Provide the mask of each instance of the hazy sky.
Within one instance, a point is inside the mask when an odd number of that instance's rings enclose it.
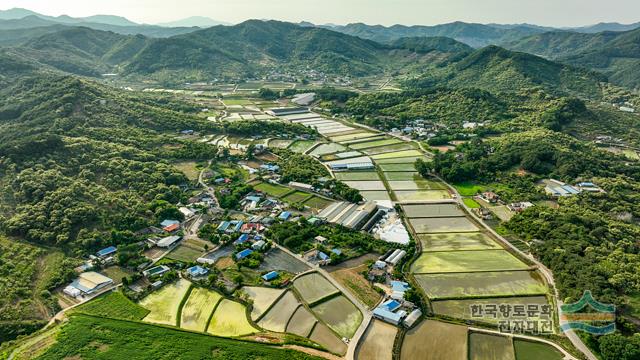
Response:
[[[628,23],[640,21],[640,0],[362,0],[0,0],[0,9],[23,7],[48,15],[86,16],[96,14],[110,14],[124,16],[136,22],[153,23],[168,21],[195,15],[207,16],[218,20],[236,23],[248,19],[275,19],[296,22],[304,20],[316,23],[332,23],[343,24],[354,22],[389,25],[397,23],[430,25],[455,21],[490,23],[529,23],[554,26],[571,26],[588,25],[604,21]]]

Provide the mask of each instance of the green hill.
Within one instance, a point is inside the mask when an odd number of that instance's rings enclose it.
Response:
[[[585,34],[570,32],[551,32],[532,36],[513,42],[509,42],[504,46],[515,50],[538,54],[564,63],[596,70],[606,75],[612,83],[627,87],[636,88],[640,86],[640,28],[631,31],[621,32],[603,32],[592,34]]]
[[[465,44],[450,38],[439,36],[435,37],[408,37],[400,38],[391,42],[390,46],[397,48],[407,49],[408,50],[421,53],[427,53],[433,51],[452,53],[467,53],[473,51],[473,48]]]
[[[601,92],[599,82],[606,81],[605,77],[596,73],[555,62],[536,56],[524,53],[510,51],[496,46],[490,46],[482,49],[477,50],[461,60],[446,67],[424,74],[417,78],[408,82],[408,86],[429,87],[446,85],[452,87],[470,87],[488,90],[496,93],[505,92],[517,92],[534,88],[541,88],[550,93],[558,95],[574,95],[586,97],[599,97]]]

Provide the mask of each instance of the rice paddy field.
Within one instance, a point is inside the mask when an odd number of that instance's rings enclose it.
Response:
[[[496,318],[489,316],[482,318],[473,317],[470,308],[473,305],[502,304],[512,305],[539,305],[549,305],[545,296],[523,296],[521,297],[495,298],[475,299],[448,300],[434,301],[431,302],[433,310],[436,314],[447,316],[460,319],[473,320],[479,321],[487,323],[496,324],[503,319],[499,311]],[[520,320],[524,319],[534,321],[539,319],[539,317],[518,318]]]
[[[258,331],[249,322],[247,319],[245,306],[237,302],[226,299],[222,299],[218,305],[212,317],[208,327],[207,332],[213,335],[230,337],[235,336],[240,336],[250,334]]]
[[[327,297],[335,294],[340,291],[332,285],[325,277],[315,272],[300,277],[295,280],[293,285],[304,301],[311,305],[312,305]]]
[[[338,180],[345,181],[359,181],[376,180],[380,179],[377,172],[364,171],[358,172],[354,171],[352,172],[335,172],[335,176]]]
[[[360,193],[363,197],[365,199],[369,201],[390,201],[391,199],[388,192],[386,191],[360,191]]]
[[[413,157],[421,157],[424,153],[414,149],[409,150],[397,151],[379,154],[372,156],[372,159],[377,160],[393,159]],[[410,162],[415,162],[415,158],[414,160]]]
[[[242,289],[253,303],[252,307],[251,316],[252,320],[256,321],[258,319],[268,310],[279,297],[283,294],[285,290],[262,287],[243,287]]]
[[[446,190],[444,184],[435,181],[429,180],[419,179],[417,180],[410,180],[392,181],[388,181],[390,188],[395,191],[408,190]]]
[[[547,293],[547,288],[539,274],[533,271],[515,271],[511,272],[487,272],[465,273],[437,274],[415,274],[414,277],[430,299],[435,300],[440,299],[484,296],[485,297],[495,297],[521,295],[543,295]]]
[[[369,148],[362,150],[365,154],[370,155],[387,154],[385,153],[393,154],[397,154],[399,153],[404,154],[405,151],[414,150],[416,146],[411,143],[398,143],[394,144]]]
[[[413,165],[417,159],[428,160],[421,152],[420,155],[412,155],[400,157],[391,157],[391,156],[399,153],[390,153],[386,154],[377,155],[375,159],[376,164],[406,164],[411,166],[411,169],[407,170],[387,170],[383,167],[383,171],[408,171],[415,170],[415,167]],[[413,151],[418,151],[416,150],[410,150]]]
[[[188,298],[183,307],[181,317],[180,327],[190,330],[203,332],[206,331],[208,320],[215,307],[218,303],[222,296],[216,292],[205,288],[193,288]]]
[[[418,234],[417,236],[421,243],[423,252],[442,251],[482,250],[489,249],[502,249],[502,247],[495,241],[483,233],[479,232],[467,232],[465,233],[452,233],[430,234]]]
[[[294,334],[305,337],[309,336],[313,328],[317,322],[317,319],[303,306],[299,306],[291,317],[288,323],[286,328],[286,332]]]
[[[363,319],[363,314],[358,310],[356,306],[349,301],[345,296],[340,295],[332,298],[313,307],[312,311],[333,330],[342,337],[350,338],[355,334]]]
[[[457,325],[431,320],[426,320],[409,330],[405,336],[401,347],[400,360],[412,360],[416,359],[427,360],[467,360],[468,342],[468,331],[466,326]]]
[[[417,172],[413,171],[406,171],[402,172],[384,172],[383,175],[386,180],[391,181],[408,181],[423,180],[423,178]]]
[[[447,200],[452,198],[448,191],[444,190],[404,190],[400,191],[393,191],[398,201],[402,202],[423,201],[428,201]]]
[[[409,221],[415,232],[419,234],[424,233],[438,233],[461,232],[476,232],[480,229],[473,223],[465,217],[441,217],[439,218],[410,218]]]
[[[268,142],[268,146],[272,148],[276,148],[283,149],[289,147],[294,141],[295,140],[283,139],[272,139]]]
[[[378,135],[377,134],[370,132],[356,132],[358,133],[354,133],[345,135],[339,135],[330,137],[331,141],[338,142],[342,142],[346,141],[362,139],[367,138],[374,136]]]
[[[426,218],[449,217],[457,217],[465,215],[463,211],[459,209],[457,204],[415,204],[411,205],[403,205],[402,208],[407,217],[412,218]]]
[[[262,272],[276,270],[283,270],[293,274],[300,273],[309,270],[309,267],[302,261],[277,248],[271,248],[266,254],[263,261],[257,269]]]
[[[325,208],[331,204],[333,202],[330,200],[326,199],[316,196],[312,196],[306,200],[303,204],[314,210],[319,211]]]
[[[356,139],[348,140],[341,140],[340,143],[344,145],[349,145],[363,143],[374,141],[387,139],[385,135],[383,134],[378,133],[369,137]],[[356,130],[351,133],[361,132],[361,130]]]
[[[414,165],[413,162],[401,163],[382,163],[378,162],[378,165],[381,170],[385,172],[385,178],[389,176],[386,172],[415,172],[416,170]]]
[[[278,185],[263,182],[259,184],[254,186],[253,186],[255,190],[257,190],[274,197],[280,197],[292,191],[290,188]]]
[[[350,148],[358,150],[363,149],[367,149],[377,147],[398,144],[403,142],[399,139],[391,138],[385,138],[381,139],[370,141],[354,143],[349,145]]]
[[[291,317],[297,309],[301,305],[295,296],[290,290],[280,298],[260,320],[258,323],[259,326],[265,329],[277,332],[284,332]]]
[[[312,140],[300,140],[295,142],[288,147],[289,150],[298,153],[303,153],[313,146],[316,142]]]
[[[329,351],[336,354],[343,355],[347,352],[347,347],[345,343],[339,338],[325,325],[319,322],[318,321],[314,327],[309,339],[321,345]]]
[[[304,202],[313,196],[314,195],[304,192],[300,191],[296,191],[282,198],[283,201],[290,203],[302,203]]]
[[[524,270],[528,269],[528,265],[524,263],[505,250],[478,250],[476,251],[454,251],[442,252],[422,253],[418,259],[412,264],[411,269],[413,273],[440,273],[463,272],[490,271],[507,271]]]
[[[509,337],[474,332],[469,335],[469,360],[485,360],[489,359],[502,360],[515,360],[515,355],[511,340]]]
[[[537,360],[541,359],[550,360],[560,360],[564,359],[564,355],[558,350],[552,346],[542,343],[523,340],[515,338],[513,341],[515,352],[515,356],[516,360]]]
[[[383,182],[378,180],[379,181],[345,181],[343,182],[352,188],[363,191],[375,191],[386,190],[386,189]]]
[[[388,360],[393,358],[393,348],[396,335],[398,329],[394,326],[379,320],[373,319],[370,323],[356,350],[355,357],[356,360]]]
[[[310,153],[310,155],[318,157],[323,156],[321,155],[331,154],[343,151],[347,148],[345,146],[335,143],[328,143],[326,144],[322,144],[313,149]]]
[[[144,317],[143,321],[148,322],[176,326],[177,322],[179,308],[182,300],[189,290],[191,283],[184,279],[179,279],[177,282],[163,286],[160,290],[153,292],[139,302],[142,307],[150,311],[148,315]]]
[[[356,157],[364,155],[360,152],[356,151],[345,151],[347,152],[342,152],[331,154],[324,155],[319,158],[323,161],[327,161],[339,159],[344,159]]]

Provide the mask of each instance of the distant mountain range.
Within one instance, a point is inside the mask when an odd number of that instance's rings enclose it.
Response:
[[[0,11],[0,19],[5,20],[15,20],[24,18],[30,16],[35,16],[42,19],[57,23],[69,24],[90,23],[98,23],[117,26],[135,26],[140,25],[123,17],[111,15],[97,15],[80,18],[75,18],[65,15],[63,15],[56,17],[44,15],[33,11],[21,8],[13,8],[8,10]]]
[[[194,16],[186,18],[180,20],[162,23],[158,23],[157,26],[170,27],[196,27],[205,28],[220,25],[226,25],[228,26],[233,24],[225,22],[215,20],[208,17],[198,16]]]

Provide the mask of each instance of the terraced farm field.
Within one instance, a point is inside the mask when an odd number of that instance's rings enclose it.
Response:
[[[243,287],[242,289],[248,296],[252,300],[253,304],[251,313],[251,317],[254,321],[261,317],[271,306],[284,292],[286,290],[261,287]]]
[[[377,160],[393,159],[413,157],[419,157],[423,156],[423,153],[417,150],[413,149],[411,150],[407,150],[391,152],[374,155],[373,154],[372,159]],[[411,161],[415,163],[415,160]]]
[[[388,192],[386,191],[360,191],[360,193],[363,197],[365,199],[369,201],[384,200],[389,201],[391,200]]]
[[[374,160],[376,164],[403,164],[410,165],[413,169],[405,170],[387,170],[383,167],[383,171],[408,171],[415,170],[414,164],[417,159],[428,160],[428,158],[422,154],[419,156],[394,157],[393,158],[387,157],[382,156],[390,154],[381,154],[383,155],[378,155],[378,158]],[[414,151],[416,150],[411,150]]]
[[[219,336],[240,336],[250,334],[258,331],[249,322],[247,319],[245,306],[237,302],[226,299],[221,300],[212,317],[207,330],[208,333]]]
[[[375,155],[389,153],[393,153],[395,154],[399,153],[404,154],[404,151],[415,150],[416,146],[410,143],[398,143],[396,144],[388,145],[369,148],[361,150],[368,155]]]
[[[377,191],[384,190],[386,189],[383,182],[381,181],[345,181],[343,182],[352,188],[363,191]]]
[[[379,320],[372,320],[358,346],[355,356],[355,360],[388,360],[393,358],[393,348],[396,335],[398,329],[394,326]]]
[[[347,347],[345,343],[339,338],[325,325],[319,322],[314,326],[312,333],[309,338],[314,341],[321,345],[331,352],[337,354],[342,355],[346,353]]]
[[[315,272],[313,273],[304,275],[298,278],[294,281],[294,287],[299,293],[304,301],[312,305],[325,298],[339,292],[339,290],[332,285],[328,280],[321,275]]]
[[[495,241],[483,233],[479,232],[468,232],[464,233],[450,233],[428,234],[418,234],[417,236],[421,243],[423,252],[442,251],[471,250],[502,249],[502,247]]]
[[[412,360],[416,359],[427,360],[467,360],[468,334],[467,326],[456,325],[432,320],[426,320],[409,330],[405,336],[402,344],[400,356],[400,360]]]
[[[141,306],[150,311],[148,315],[144,317],[144,321],[153,323],[177,326],[177,314],[182,300],[190,288],[191,283],[184,279],[180,279],[176,282],[165,286],[159,290],[152,293],[140,301]]]
[[[307,310],[304,306],[299,306],[295,312],[291,317],[287,325],[286,332],[294,334],[305,337],[308,337],[314,326],[317,322],[317,320],[312,313]]]
[[[271,184],[269,183],[263,182],[259,184],[254,186],[254,189],[257,190],[274,197],[279,197],[291,192],[290,188],[278,185]]]
[[[329,143],[327,144],[322,144],[318,146],[310,152],[310,155],[316,156],[318,157],[327,154],[336,153],[345,150],[346,148],[345,146],[335,143]]]
[[[400,172],[384,172],[383,175],[387,181],[408,181],[423,180],[423,178],[417,172],[413,171],[402,171]]]
[[[523,340],[515,338],[513,341],[515,352],[515,356],[516,360],[537,360],[541,359],[550,360],[560,360],[564,359],[564,355],[554,347],[543,343]]]
[[[388,178],[387,172],[412,172],[416,171],[415,167],[413,162],[399,163],[381,163],[378,161],[379,166],[381,170],[385,172],[385,176]]]
[[[428,201],[447,200],[452,198],[448,191],[444,190],[403,190],[399,191],[393,191],[399,202],[424,201]]]
[[[335,142],[342,142],[346,141],[357,140],[367,138],[374,136],[378,135],[377,134],[369,132],[357,132],[359,133],[354,133],[345,135],[341,135],[333,136],[330,139]]]
[[[300,140],[295,142],[288,147],[288,150],[298,153],[303,153],[313,146],[316,142],[312,140]]]
[[[402,208],[407,217],[412,218],[420,218],[443,217],[459,217],[465,215],[463,211],[459,208],[457,204],[414,204],[410,205],[403,205]]]
[[[364,142],[354,143],[356,144],[350,144],[349,147],[356,150],[372,148],[382,146],[397,144],[402,142],[401,140],[393,138],[390,138],[386,139],[382,139]]]
[[[410,180],[390,181],[388,182],[391,189],[395,191],[408,190],[444,190],[447,188],[442,184],[435,181],[420,179],[416,180]]]
[[[547,288],[539,274],[532,271],[515,271],[513,272],[488,272],[466,273],[438,274],[415,274],[415,279],[425,292],[430,299],[457,298],[468,296],[491,296],[496,297],[503,296],[526,295],[543,295],[547,292]]]
[[[299,306],[301,305],[291,291],[288,291],[285,295],[281,297],[261,319],[257,324],[261,327],[273,331],[280,332],[284,332],[288,322],[291,317]]]
[[[505,250],[478,250],[476,251],[458,251],[438,252],[422,253],[418,259],[412,265],[410,270],[414,273],[439,273],[462,272],[526,270],[530,267]]]
[[[376,172],[361,171],[363,172],[336,172],[335,175],[336,179],[343,181],[358,181],[377,180],[380,178]]]
[[[444,217],[442,218],[410,218],[409,221],[415,232],[419,234],[424,233],[439,233],[462,232],[476,232],[480,229],[465,217]]]
[[[206,331],[208,320],[215,307],[218,303],[222,296],[216,292],[205,288],[193,288],[187,300],[184,305],[182,310],[180,327],[190,330],[197,331]]]
[[[514,350],[510,338],[503,336],[493,335],[482,333],[472,332],[469,336],[469,360],[485,360],[489,359],[502,360],[515,360]]]
[[[363,319],[362,313],[358,310],[356,306],[350,302],[347,298],[341,295],[342,296],[337,296],[312,308],[313,312],[332,329],[342,337],[351,338],[359,327]]]
[[[284,139],[271,139],[268,143],[268,147],[273,148],[277,148],[282,149],[286,148],[294,142],[294,140]]]

